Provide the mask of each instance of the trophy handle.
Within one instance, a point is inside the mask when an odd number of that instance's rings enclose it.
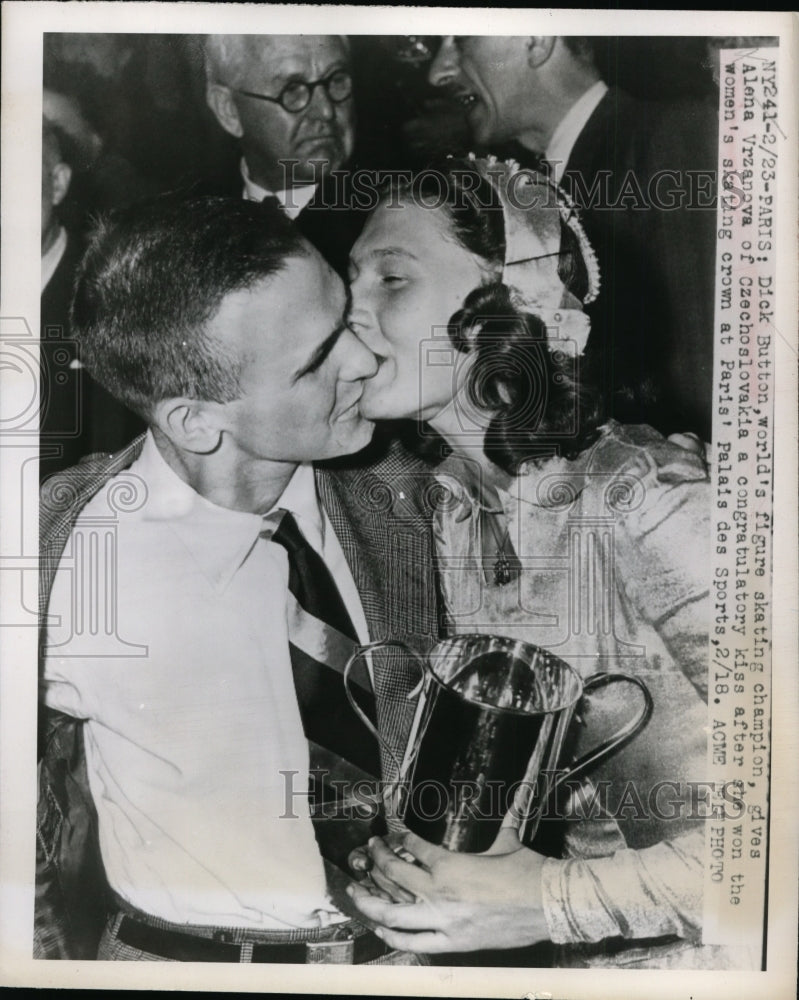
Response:
[[[627,743],[637,735],[648,722],[653,712],[654,704],[650,691],[644,682],[639,678],[622,673],[596,673],[583,681],[583,694],[620,682],[626,682],[637,686],[643,694],[644,703],[638,714],[622,726],[610,737],[583,755],[555,778],[549,786],[548,793],[552,792],[567,778],[572,778]]]
[[[421,675],[419,690],[426,676],[426,665],[420,656],[405,643],[399,640],[380,640],[361,646],[351,655],[344,668],[343,679],[345,693],[351,706],[363,723],[390,757],[396,769],[397,781],[401,780],[402,767],[393,749],[386,741],[355,699],[350,689],[350,676],[352,669],[359,660],[367,654],[381,648],[390,647],[397,647],[409,654],[412,660],[420,667]]]

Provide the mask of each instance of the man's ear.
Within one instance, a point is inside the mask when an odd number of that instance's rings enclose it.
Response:
[[[155,405],[152,415],[152,422],[167,436],[174,446],[179,449],[197,454],[207,454],[212,452],[218,447],[222,433],[221,425],[215,418],[215,404],[209,404],[202,401],[184,398],[174,398],[161,401]]]
[[[229,87],[218,84],[209,84],[206,93],[207,103],[219,123],[225,131],[237,138],[241,138],[244,130],[239,117],[238,110]]]
[[[72,175],[72,169],[66,162],[59,162],[54,165],[51,171],[52,189],[52,205],[57,206],[63,201],[68,192]]]
[[[528,40],[527,44],[528,54],[527,60],[530,67],[536,69],[545,64],[550,58],[558,40],[556,36],[531,36]]]

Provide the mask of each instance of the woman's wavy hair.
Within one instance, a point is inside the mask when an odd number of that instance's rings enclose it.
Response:
[[[579,358],[549,347],[545,323],[533,313],[520,311],[513,302],[511,290],[500,278],[505,256],[504,218],[499,197],[492,184],[476,171],[469,161],[447,160],[442,169],[426,171],[398,193],[413,196],[415,202],[444,212],[457,243],[486,263],[487,283],[473,290],[449,322],[448,334],[457,352],[474,357],[466,383],[468,403],[481,411],[493,413],[485,438],[485,454],[499,467],[513,475],[525,462],[539,462],[555,454],[573,458],[592,443],[606,417],[606,406],[592,376],[591,356]],[[574,232],[562,222],[558,273],[566,288],[582,301],[588,289],[588,271]]]

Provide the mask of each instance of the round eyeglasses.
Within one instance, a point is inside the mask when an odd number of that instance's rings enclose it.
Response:
[[[308,106],[317,87],[322,86],[332,104],[342,103],[351,97],[353,86],[352,77],[347,70],[336,70],[324,78],[309,82],[298,80],[287,83],[276,97],[274,97],[237,88],[231,88],[244,96],[277,104],[290,113],[298,113]]]

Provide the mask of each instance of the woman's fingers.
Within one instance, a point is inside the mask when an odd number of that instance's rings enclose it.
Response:
[[[363,847],[359,847],[351,852],[348,857],[348,863],[351,870],[359,876],[370,871],[373,865],[372,859],[367,848]]]
[[[375,882],[371,875],[367,875],[357,884],[366,890],[372,896],[383,900],[390,903],[395,901],[395,897]]]
[[[369,848],[374,866],[371,873],[376,880],[386,879],[416,896],[422,896],[431,891],[433,887],[433,881],[430,874],[411,862],[402,859],[379,838],[375,838],[369,842]]]
[[[671,443],[676,445],[687,451],[697,455],[702,458],[706,458],[706,450],[704,445],[700,438],[692,432],[684,432],[670,434],[667,440]]]
[[[399,903],[415,903],[417,897],[413,893],[403,888],[382,873],[379,868],[375,867],[369,874],[368,878],[370,882],[376,886],[385,897]]]
[[[400,904],[388,902],[371,895],[358,884],[352,884],[347,891],[363,914],[383,927],[413,931],[438,930],[442,919],[440,912],[424,902],[419,902],[412,904]]]
[[[431,869],[436,860],[451,853],[442,848],[433,844],[409,831],[404,835],[402,843],[404,848],[408,851],[426,868]]]
[[[444,934],[436,932],[420,932],[416,933],[399,931],[388,928],[379,928],[374,931],[390,947],[395,950],[426,954],[436,954],[455,950],[452,944]]]

